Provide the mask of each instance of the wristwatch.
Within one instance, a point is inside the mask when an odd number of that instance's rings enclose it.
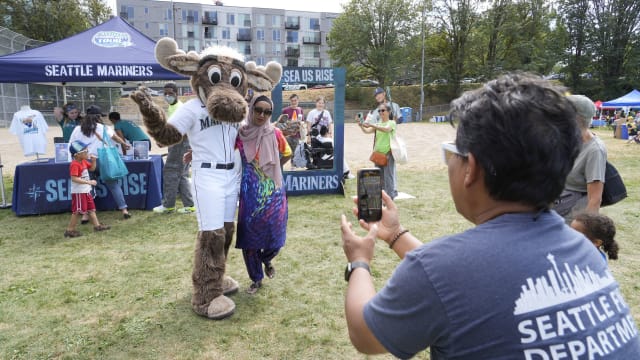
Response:
[[[352,271],[357,268],[362,268],[366,269],[369,273],[371,273],[370,268],[368,263],[359,261],[355,261],[347,264],[345,271],[345,281],[349,281]]]

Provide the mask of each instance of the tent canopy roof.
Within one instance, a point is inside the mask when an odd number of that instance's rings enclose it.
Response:
[[[635,89],[623,96],[609,101],[603,102],[602,105],[603,108],[610,108],[633,107],[640,107],[640,91]]]
[[[65,39],[36,48],[0,57],[0,82],[19,83],[37,83],[108,82],[129,82],[159,80],[177,80],[186,78],[161,67],[155,59],[155,42],[117,16],[107,22]]]

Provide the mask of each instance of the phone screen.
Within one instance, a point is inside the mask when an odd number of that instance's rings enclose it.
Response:
[[[382,198],[381,200],[382,182],[381,171],[377,168],[373,168],[369,169],[362,169],[358,171],[358,182],[357,186],[358,198],[358,217],[368,222],[380,221],[382,214]]]

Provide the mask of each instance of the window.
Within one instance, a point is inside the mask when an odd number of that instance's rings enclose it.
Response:
[[[311,18],[309,22],[309,29],[312,30],[320,30],[320,20],[317,18]]]
[[[257,65],[265,65],[265,57],[263,56],[258,56],[255,61]]]
[[[148,7],[144,7],[144,14],[147,15],[149,14],[149,10]]]
[[[165,13],[164,20],[172,20],[173,18],[173,13],[172,9],[167,9]]]
[[[159,35],[162,36],[169,36],[168,29],[168,25],[166,24],[159,24]]]
[[[281,44],[273,44],[272,53],[276,56],[280,56],[281,54]]]
[[[281,27],[282,25],[282,17],[278,15],[273,15],[272,18],[272,26],[275,27]]]
[[[264,29],[257,29],[256,32],[256,40],[264,41],[265,39],[265,33]]]
[[[244,27],[251,27],[251,18],[249,14],[239,14],[238,17],[238,25]]]
[[[222,33],[221,35],[222,39],[230,40],[229,39],[231,38],[230,33],[230,28],[226,27],[222,29]]]
[[[287,31],[286,40],[287,43],[298,43],[298,32],[296,31]]]
[[[147,29],[148,31],[149,27],[149,23],[147,22],[145,22],[145,29]]]
[[[127,19],[133,19],[134,17],[134,8],[130,6],[128,6],[122,5],[121,8],[120,13],[120,17]]]
[[[255,15],[255,25],[258,26],[265,26],[265,15],[263,14],[257,14],[259,15]]]
[[[281,35],[280,30],[276,29],[272,31],[272,41],[279,42],[281,41]]]
[[[258,43],[256,46],[256,50],[255,54],[260,55],[265,55],[266,53],[266,44],[264,43]]]
[[[227,25],[235,25],[235,14],[229,13],[227,14],[226,15],[227,21]]]
[[[208,27],[204,27],[204,38],[207,39],[217,39],[217,27],[213,26],[210,27],[206,26]]]

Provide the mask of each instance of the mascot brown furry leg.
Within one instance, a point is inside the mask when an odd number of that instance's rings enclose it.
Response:
[[[233,49],[222,47],[213,47],[206,49],[200,54],[192,51],[187,53],[177,48],[177,44],[173,39],[163,38],[156,43],[155,53],[157,61],[165,68],[179,74],[189,76],[192,89],[197,96],[176,109],[171,118],[167,120],[164,111],[154,103],[143,87],[130,95],[137,104],[148,132],[159,143],[170,145],[180,142],[184,135],[188,136],[193,151],[192,158],[194,184],[200,184],[200,190],[195,196],[199,229],[194,253],[192,309],[199,315],[212,319],[223,319],[234,314],[236,304],[225,295],[238,291],[238,282],[225,275],[226,260],[235,229],[230,217],[235,213],[237,198],[233,200],[233,190],[237,184],[232,171],[239,170],[234,166],[235,158],[234,149],[239,123],[246,117],[247,105],[245,97],[249,88],[257,92],[270,91],[280,80],[283,68],[278,63],[270,62],[265,66],[258,66],[253,62],[244,62],[243,56]]]

